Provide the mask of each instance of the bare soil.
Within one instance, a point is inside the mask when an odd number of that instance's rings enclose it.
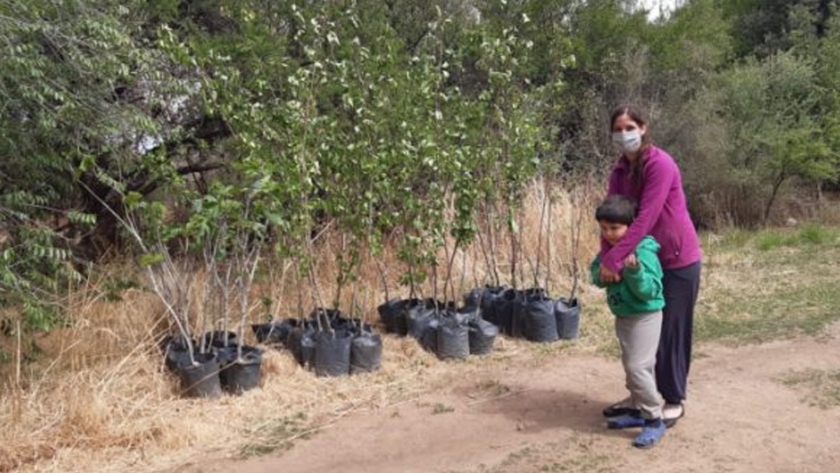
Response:
[[[411,401],[381,409],[357,411],[321,429],[309,439],[296,441],[290,449],[261,457],[242,459],[199,460],[168,471],[172,473],[217,473],[235,471],[241,473],[366,472],[626,472],[832,472],[840,469],[840,407],[821,408],[809,402],[809,393],[786,385],[781,380],[792,372],[804,370],[837,370],[840,366],[840,326],[836,325],[822,336],[738,347],[703,345],[692,366],[690,394],[685,417],[651,450],[637,450],[630,445],[635,431],[608,431],[600,409],[624,396],[621,367],[617,360],[597,356],[554,353],[537,364],[522,354],[505,361],[480,364],[431,388],[429,392]]]

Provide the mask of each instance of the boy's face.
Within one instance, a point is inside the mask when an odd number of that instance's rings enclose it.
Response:
[[[619,223],[599,221],[602,237],[613,246],[620,241],[628,230],[628,225]]]

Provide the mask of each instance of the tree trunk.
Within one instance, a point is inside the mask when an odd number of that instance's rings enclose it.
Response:
[[[763,221],[763,225],[766,226],[768,222],[772,206],[777,196],[779,190],[786,177],[784,174],[780,174],[776,179],[773,186],[770,198],[768,200],[764,213]]]

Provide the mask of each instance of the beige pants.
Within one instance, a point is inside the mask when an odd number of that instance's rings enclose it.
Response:
[[[661,418],[663,401],[658,391],[655,376],[656,355],[659,344],[662,322],[662,312],[658,311],[621,318],[616,318],[615,327],[622,354],[622,362],[626,376],[626,387],[630,391],[633,405],[640,410],[643,417],[647,419]]]

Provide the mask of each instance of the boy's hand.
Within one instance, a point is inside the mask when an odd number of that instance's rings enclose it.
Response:
[[[621,280],[621,276],[619,273],[615,273],[611,271],[603,266],[601,266],[599,272],[599,278],[603,284],[610,284],[619,282]]]
[[[625,258],[624,263],[625,267],[633,269],[638,269],[639,267],[639,263],[637,259],[635,254],[630,254]]]

